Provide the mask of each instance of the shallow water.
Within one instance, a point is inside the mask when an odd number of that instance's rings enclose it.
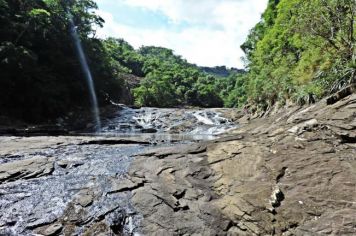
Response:
[[[162,138],[169,138],[170,136],[174,139],[186,140],[190,139],[195,140],[213,139],[217,136],[237,127],[237,124],[223,115],[222,110],[224,109],[173,109],[146,108],[134,109],[125,107],[116,112],[116,117],[102,122],[105,124],[101,130],[100,135],[134,135],[148,133],[153,137]]]
[[[129,192],[125,192],[113,194],[107,194],[112,188],[111,182],[113,179],[118,180],[124,178],[132,158],[131,156],[143,150],[146,147],[139,145],[70,145],[55,149],[46,149],[40,152],[23,154],[24,160],[33,156],[55,157],[54,170],[51,175],[27,180],[20,180],[0,185],[0,234],[11,235],[28,235],[32,229],[38,226],[49,224],[63,217],[68,209],[68,205],[81,190],[89,189],[93,193],[95,201],[85,209],[88,213],[88,221],[94,220],[101,215],[111,211],[116,214],[121,213],[134,218],[136,223],[140,220],[133,214],[134,210],[129,203]],[[134,229],[132,222],[123,230],[129,235]],[[81,234],[85,228],[85,224],[77,228],[76,233]],[[59,162],[68,161],[68,167],[64,168],[58,165]]]

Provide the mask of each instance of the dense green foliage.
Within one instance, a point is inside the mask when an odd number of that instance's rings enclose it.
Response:
[[[267,9],[263,15],[261,21],[252,29],[248,38],[242,47],[246,54],[248,73],[244,84],[246,99],[252,104],[258,104],[260,108],[265,109],[278,101],[283,102],[292,100],[301,104],[314,101],[350,83],[355,82],[356,74],[356,28],[355,24],[356,16],[356,5],[354,0],[270,0]]]
[[[131,45],[122,39],[109,38],[103,41],[105,49],[109,54],[112,63],[120,68],[122,73],[129,73],[139,77],[144,77],[145,75],[143,71],[144,59]]]
[[[172,50],[160,47],[141,47],[138,51],[121,39],[108,38],[104,43],[105,47],[111,52],[111,57],[113,61],[120,65],[123,71],[130,73],[136,76],[143,77],[139,86],[133,90],[134,95],[137,105],[142,106],[169,107],[174,107],[190,105],[190,106],[217,107],[223,106],[223,101],[218,86],[222,83],[216,83],[225,79],[216,80],[217,78],[204,72],[197,66],[189,63],[180,57],[174,54]]]
[[[172,107],[188,105],[207,107],[222,106],[223,102],[214,87],[215,78],[203,73],[195,66],[188,63],[180,57],[175,55],[172,50],[158,47],[143,47],[139,49],[140,56],[141,54],[144,59],[144,63],[143,70],[145,74],[145,78],[141,81],[141,86],[134,90],[134,94],[138,105],[154,106],[161,107]]]
[[[70,32],[69,18],[72,16],[87,56],[95,82],[97,92],[101,103],[105,102],[105,97],[109,95],[114,100],[119,98],[118,92],[122,83],[116,78],[120,68],[111,63],[112,59],[101,41],[93,37],[94,33],[93,25],[99,26],[103,24],[103,20],[91,12],[97,5],[91,0],[78,0],[74,1],[60,0],[0,0],[0,69],[1,73],[0,84],[0,105],[1,115],[6,115],[27,120],[38,121],[58,117],[69,111],[74,110],[78,107],[89,107],[89,95]]]

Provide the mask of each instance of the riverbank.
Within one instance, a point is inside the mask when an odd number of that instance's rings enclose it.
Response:
[[[0,233],[8,235],[25,235],[29,233],[44,235],[70,235],[74,233],[84,235],[112,234],[171,235],[301,235],[329,234],[336,235],[354,235],[356,231],[355,219],[356,211],[356,122],[356,93],[330,103],[326,99],[308,107],[286,107],[269,113],[266,117],[259,118],[235,116],[240,126],[233,131],[229,131],[222,138],[209,141],[197,141],[182,143],[180,139],[166,143],[158,142],[151,136],[115,137],[51,136],[29,137],[0,137]]]

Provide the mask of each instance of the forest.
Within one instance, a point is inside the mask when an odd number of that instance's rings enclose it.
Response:
[[[270,0],[261,20],[251,31],[245,42],[241,47],[245,54],[245,70],[204,68],[190,63],[170,49],[148,46],[135,49],[123,39],[110,38],[101,39],[96,36],[95,29],[105,23],[101,17],[95,14],[96,4],[93,0],[0,0],[0,105],[1,115],[33,122],[39,122],[54,119],[64,114],[90,108],[88,92],[80,66],[71,34],[73,30],[69,22],[73,21],[86,55],[93,78],[100,106],[106,106],[110,101],[119,102],[131,92],[136,106],[175,107],[246,107],[254,111],[264,111],[275,105],[283,105],[287,103],[296,103],[301,105],[314,102],[354,82],[356,77],[356,5],[354,0]],[[133,88],[127,89],[127,75],[132,75],[140,79],[140,83]]]
[[[230,70],[225,68],[210,68],[210,70],[202,68],[188,62],[180,56],[174,54],[173,50],[160,47],[144,46],[136,50],[127,42],[122,39],[109,38],[103,41],[105,47],[114,61],[120,65],[121,71],[141,78],[140,84],[132,90],[135,100],[135,104],[139,106],[166,107],[179,107],[188,106],[211,107],[221,107],[228,103],[226,99],[227,90],[234,85],[235,77],[241,74],[241,71]]]

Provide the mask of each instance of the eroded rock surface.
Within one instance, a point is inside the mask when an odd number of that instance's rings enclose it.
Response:
[[[140,188],[133,190],[132,204],[144,217],[140,228],[145,235],[356,235],[356,123],[356,94],[328,106],[325,101],[307,108],[287,108],[266,118],[253,120],[235,131],[231,137],[209,142],[151,150],[138,156],[130,168],[130,176],[134,177],[144,184]]]
[[[223,233],[229,226],[229,220],[222,215],[217,208],[211,204],[212,200],[218,197],[216,193],[212,190],[210,185],[211,181],[214,177],[212,171],[207,165],[207,161],[205,153],[206,149],[206,144],[191,144],[193,145],[176,146],[165,148],[159,148],[148,153],[143,153],[135,158],[134,162],[130,170],[129,174],[144,183],[141,187],[133,191],[133,196],[132,201],[137,210],[141,213],[144,219],[141,230],[145,235],[190,235],[194,234],[207,235],[214,235]]]

